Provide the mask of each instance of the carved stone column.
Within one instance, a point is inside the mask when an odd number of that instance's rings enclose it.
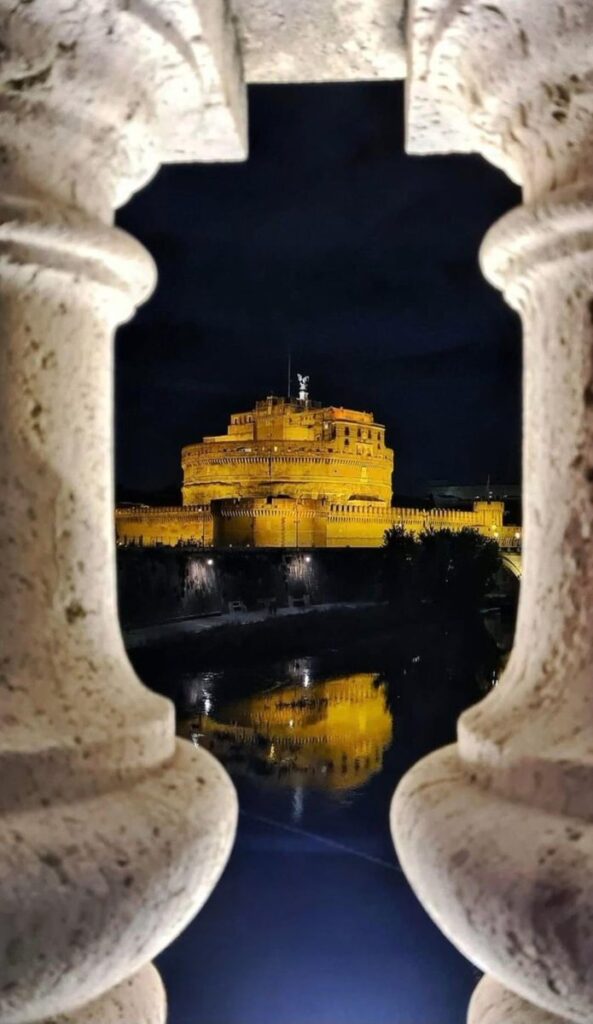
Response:
[[[469,1024],[476,1021],[480,1024],[558,1024],[559,1018],[555,1015],[547,1012],[525,1001],[501,985],[492,978],[485,976],[478,985],[475,990],[470,1003],[468,1019]]]
[[[593,138],[593,7],[587,0],[541,3],[531,0],[502,0],[492,3],[417,0],[410,13],[409,146],[414,151],[479,150],[523,185],[525,204],[502,219],[488,234],[481,253],[484,270],[522,317],[525,341],[524,402],[524,570],[515,648],[502,681],[486,700],[460,717],[457,744],[428,757],[405,776],[394,798],[391,823],[400,860],[421,901],[445,933],[473,962],[494,977],[479,985],[470,1009],[470,1024],[549,1024],[553,1021],[590,1022],[593,1018]]]
[[[241,87],[232,32],[219,3],[127,4],[89,0],[74,4],[40,0],[34,3],[0,3],[0,312],[2,331],[0,346],[0,797],[0,1021],[4,1024],[48,1020],[74,1024],[162,1024],[166,1010],[160,982],[149,962],[186,924],[208,896],[227,860],[236,823],[236,794],[222,769],[209,755],[175,739],[172,705],[143,689],[127,662],[118,627],[115,594],[112,464],[112,347],[114,330],[149,293],[155,281],[152,261],[139,245],[112,226],[113,209],[152,176],[162,159],[234,159],[244,154]]]

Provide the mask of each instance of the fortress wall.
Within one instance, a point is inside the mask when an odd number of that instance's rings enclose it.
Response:
[[[369,413],[318,405],[307,400],[268,396],[248,412],[232,414],[226,435],[209,436],[182,449],[183,488],[181,509],[120,509],[116,517],[119,542],[170,545],[189,543],[238,548],[381,547],[387,530],[397,525],[416,535],[427,529],[475,529],[507,546],[516,546],[516,528],[503,526],[504,503],[476,501],[472,510],[391,508],[394,452],[385,446],[385,428]]]
[[[319,540],[319,533],[316,529],[319,502],[296,502],[278,499],[272,501],[252,499],[239,502],[221,502],[213,505],[215,524],[214,534],[217,547],[277,547],[284,548],[315,547],[315,539]]]
[[[474,529],[483,534],[499,540],[503,533],[508,541],[515,538],[516,527],[503,527],[504,502],[475,502],[472,510],[445,509],[425,509],[395,508],[391,509],[394,526],[403,526],[408,532],[419,533],[427,529],[449,529],[457,531],[464,529]]]
[[[379,547],[383,545],[385,533],[392,524],[392,510],[389,506],[352,503],[335,503],[330,506],[327,516],[327,547]]]
[[[158,545],[174,546],[180,543],[191,543],[211,546],[214,540],[213,517],[210,508],[171,507],[153,508],[117,508],[116,513],[116,535],[119,543],[135,544],[146,547]]]
[[[285,498],[214,501],[211,507],[135,508],[118,510],[116,516],[118,542],[145,546],[189,544],[219,547],[254,548],[381,547],[388,528],[400,526],[410,533],[418,534],[427,529],[474,529],[496,540],[504,547],[517,547],[517,527],[502,525],[504,505],[500,503],[475,502],[473,510],[393,508],[381,503],[338,501],[326,502],[307,499],[297,501]]]

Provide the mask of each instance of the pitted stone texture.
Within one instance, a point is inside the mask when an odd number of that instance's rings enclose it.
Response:
[[[573,184],[587,176],[593,150],[590,115],[593,98],[588,45],[593,33],[593,8],[589,0],[496,0],[490,4],[476,0],[411,0],[408,19],[409,63],[407,90],[407,148],[411,153],[459,152],[478,151],[523,186],[527,198],[536,198],[560,184]]]
[[[62,1012],[98,997],[148,962],[178,934],[201,907],[217,881],[229,855],[236,825],[237,805],[234,790],[223,769],[208,753],[179,740],[173,760],[136,781],[84,801],[53,803],[46,809],[4,816],[0,871],[3,931],[0,935],[0,958],[3,964],[0,1010],[1,1024],[22,1024]]]
[[[204,752],[175,741],[172,705],[141,686],[126,660],[116,614],[111,453],[112,331],[150,290],[155,276],[151,262],[137,243],[79,211],[25,198],[4,203],[9,213],[0,229],[0,294],[2,299],[3,343],[0,349],[0,484],[0,554],[3,570],[0,582],[0,747],[2,831],[0,838],[0,960],[3,964],[0,1004],[1,1024],[30,1024],[93,1000],[140,968],[167,944],[202,906],[227,860],[236,824],[235,792],[222,769]]]
[[[125,655],[116,614],[111,448],[112,330],[152,288],[155,269],[141,246],[120,232],[90,220],[77,211],[14,200],[0,208],[6,219],[0,227],[0,292],[4,341],[0,349],[0,556],[3,568],[0,584],[0,724],[1,810],[22,810],[56,800],[76,800],[109,789],[129,775],[135,777],[172,756],[174,747],[173,713],[169,703],[147,691],[135,678]]]
[[[502,680],[486,699],[459,719],[457,746],[431,756],[404,777],[393,801],[392,830],[404,869],[428,911],[465,954],[509,990],[560,1019],[589,1024],[593,1018],[593,704],[590,675],[593,661],[593,491],[593,188],[592,5],[586,0],[549,1],[414,0],[410,9],[409,145],[413,151],[478,150],[523,184],[526,204],[503,219],[487,236],[481,257],[485,273],[522,317],[524,329],[524,501],[523,574],[515,646]],[[502,1013],[512,997],[492,984],[488,1014]]]
[[[0,0],[0,83],[3,99],[0,121],[3,195],[41,197],[56,204],[78,207],[109,223],[113,210],[152,177],[161,161],[242,159],[246,154],[245,95],[234,29],[224,0],[178,0],[164,5],[156,0],[117,3],[113,0],[49,0],[39,3],[12,3]]]
[[[402,868],[426,910],[462,953],[521,997],[566,1020],[589,1024],[593,1017],[593,897],[590,882],[593,871],[593,825],[525,806],[484,789],[469,773],[453,745],[423,760],[404,777],[396,792],[392,807],[392,827]]]
[[[140,969],[171,940],[203,904],[226,863],[236,824],[236,797],[226,774],[207,754],[175,741],[173,705],[142,687],[127,661],[117,620],[113,518],[112,441],[113,331],[151,291],[155,278],[153,262],[136,242],[111,227],[114,207],[152,176],[162,159],[223,159],[243,153],[241,83],[232,26],[219,0],[119,4],[106,0],[4,4],[0,1],[1,156],[3,172],[0,199],[0,297],[2,320],[0,355],[0,810],[3,814],[0,835],[0,1024],[24,1024],[67,1013],[96,999]],[[133,1024],[135,988],[123,986],[117,999],[133,999],[123,1019]]]
[[[487,276],[504,291],[507,301],[521,313],[525,331],[524,416],[524,571],[514,650],[502,684],[482,703],[462,716],[459,725],[460,754],[478,775],[483,784],[525,804],[593,822],[593,690],[590,682],[593,659],[593,553],[592,549],[593,411],[593,185],[556,189],[547,200],[513,211],[491,230],[483,245],[482,262]]]
[[[514,650],[501,682],[486,699],[460,717],[457,749],[430,757],[405,777],[396,795],[392,820],[397,848],[405,870],[422,901],[442,929],[469,958],[511,990],[560,1017],[589,1024],[593,1016],[593,698],[590,686],[593,651],[593,557],[591,549],[591,468],[593,431],[592,372],[593,189],[585,185],[557,189],[545,200],[525,206],[506,216],[486,238],[482,258],[486,273],[521,314],[525,330],[524,387],[524,569]]]
[[[332,82],[403,78],[406,66],[403,21],[404,0],[259,0],[233,0],[244,65],[246,80],[250,82]]]
[[[528,1003],[504,988],[490,977],[486,976],[478,985],[471,999],[468,1016],[468,1024],[569,1024],[566,1017],[558,1017]]]
[[[152,965],[147,965],[132,977],[121,983],[101,998],[70,1014],[53,1017],[40,1024],[166,1024],[166,999],[164,990],[159,974]]]

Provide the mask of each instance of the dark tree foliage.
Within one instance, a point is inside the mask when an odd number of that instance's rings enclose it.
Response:
[[[411,611],[420,604],[433,606],[440,611],[456,613],[460,611],[478,611],[485,598],[490,583],[501,566],[500,550],[496,542],[470,529],[457,532],[446,529],[424,531],[417,539],[405,534],[401,528],[394,528],[386,532],[384,550],[383,593],[386,600],[400,609],[406,608]]]
[[[418,564],[419,542],[400,526],[394,526],[385,532],[384,543],[384,551],[385,555],[382,576],[382,586],[383,596],[389,603],[398,605],[404,603],[411,607],[415,605],[419,597],[417,592],[418,578]]]

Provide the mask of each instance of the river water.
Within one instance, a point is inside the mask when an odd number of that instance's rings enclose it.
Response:
[[[389,803],[398,779],[419,757],[453,739],[457,715],[494,685],[500,666],[499,652],[481,623],[421,624],[378,642],[371,640],[276,662],[244,666],[237,663],[202,672],[193,651],[180,651],[170,660],[154,649],[153,683],[176,698],[180,734],[209,750],[226,765],[238,789],[241,811],[237,841],[227,871],[200,915],[158,961],[170,998],[169,1024],[461,1024],[479,973],[445,940],[420,907],[399,868],[388,830]]]

